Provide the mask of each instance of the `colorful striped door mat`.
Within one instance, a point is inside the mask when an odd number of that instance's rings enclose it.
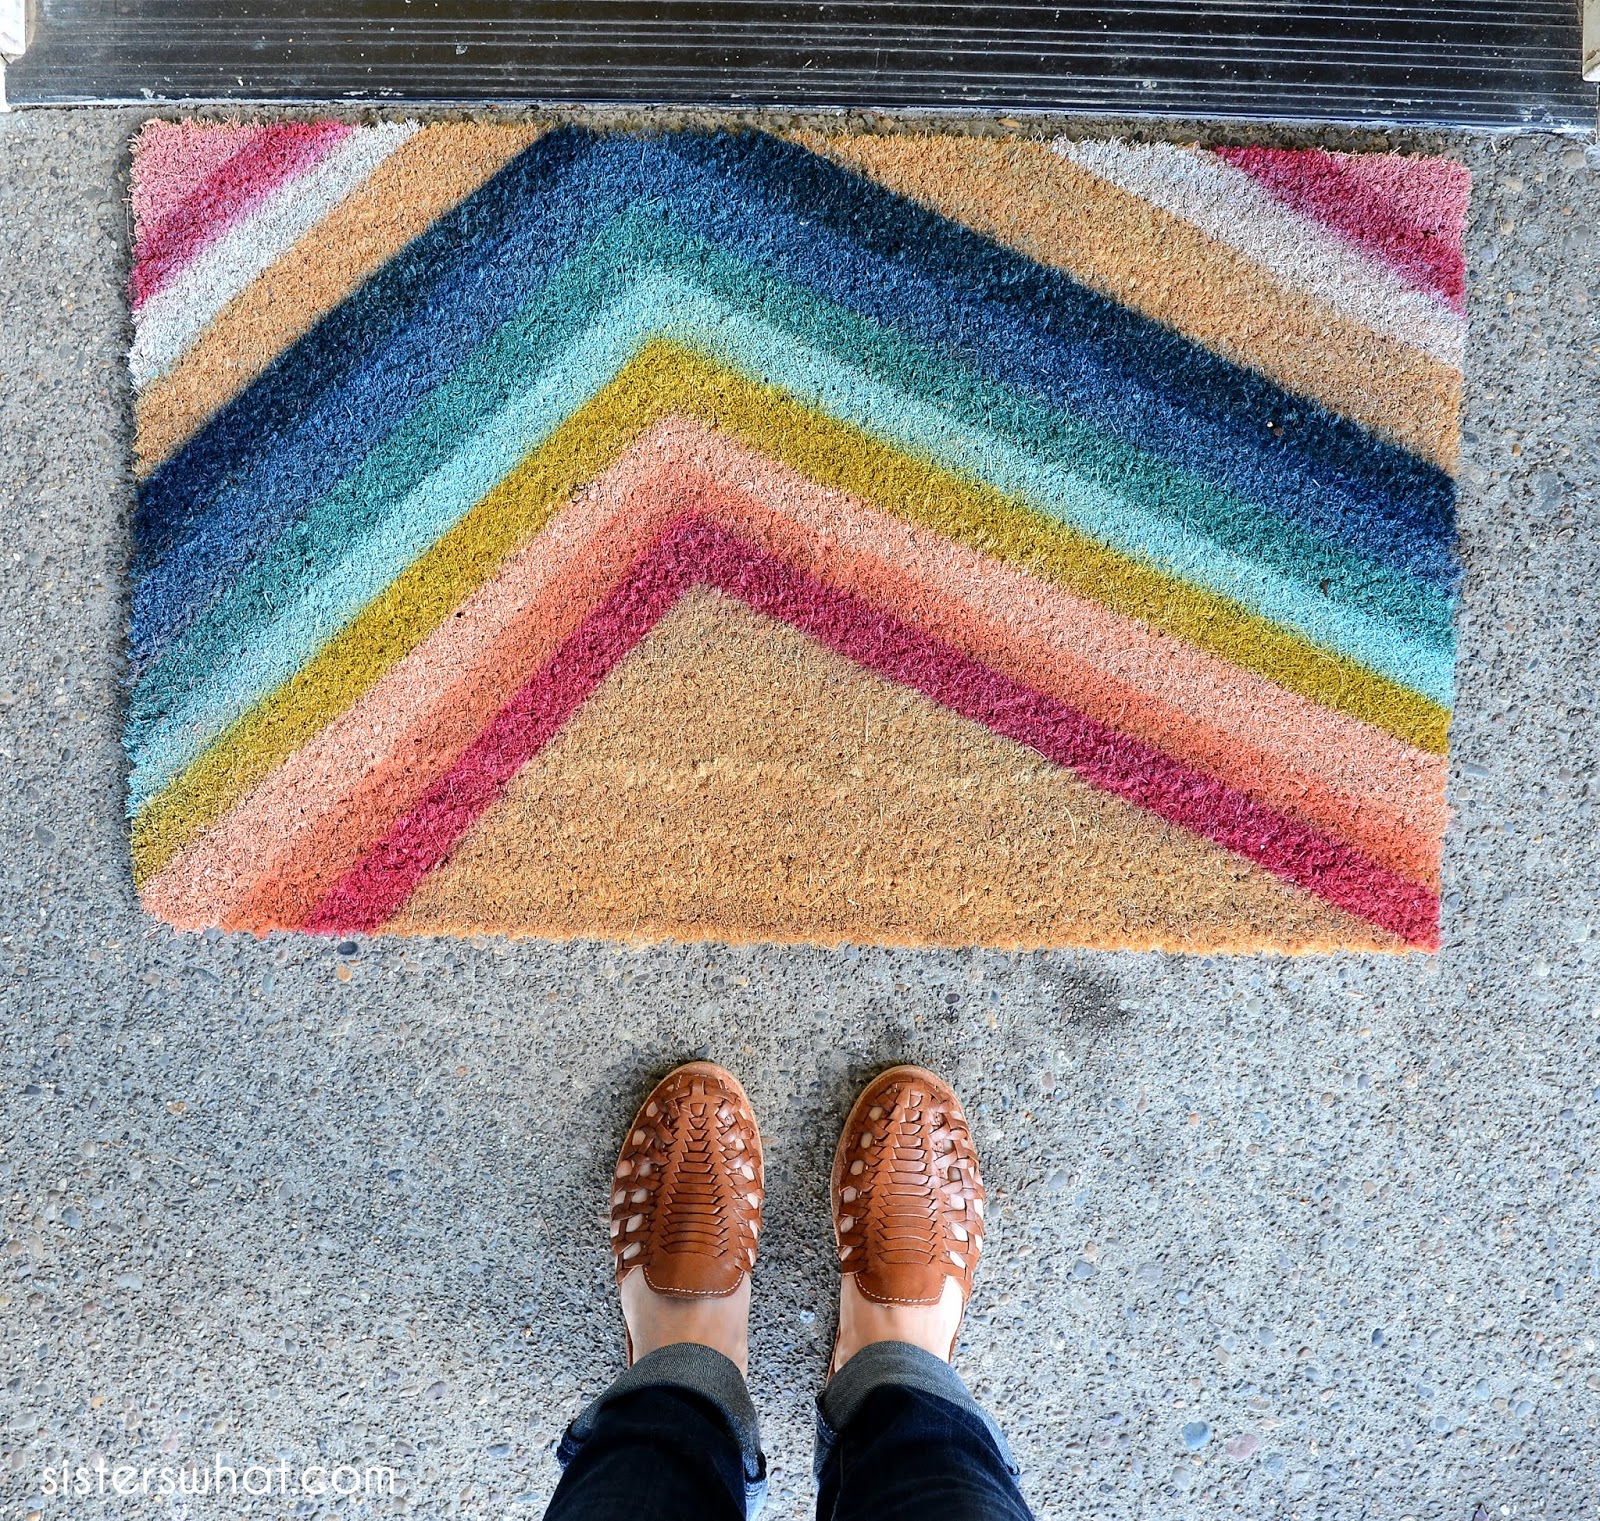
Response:
[[[1456,589],[1453,480],[1464,322],[1465,169],[1433,158],[943,135],[622,134],[536,126],[149,123],[134,144],[132,297],[139,485],[127,733],[134,875],[147,910],[182,928],[798,942],[1306,951],[1436,947]]]

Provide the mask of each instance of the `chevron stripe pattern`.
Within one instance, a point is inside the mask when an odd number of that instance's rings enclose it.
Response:
[[[1253,951],[1435,948],[1457,588],[1453,477],[1464,326],[1465,169],[1441,159],[980,136],[701,132],[636,135],[532,126],[149,123],[134,144],[133,373],[138,487],[127,741],[133,874],[148,911],[181,928]]]

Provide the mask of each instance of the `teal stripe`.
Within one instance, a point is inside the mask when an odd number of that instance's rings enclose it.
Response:
[[[887,388],[829,356],[793,343],[774,351],[771,326],[724,308],[690,314],[688,297],[656,331],[699,348],[742,373],[768,379],[839,420],[849,422],[901,449],[1022,499],[1040,511],[1177,578],[1206,587],[1443,703],[1449,703],[1453,682],[1453,651],[1311,590],[1305,583],[1217,544],[1189,527],[1047,457],[1043,459],[998,433],[974,427],[925,402]]]
[[[186,766],[227,724],[288,676],[620,368],[651,335],[672,336],[911,452],[1004,489],[1128,553],[1224,594],[1443,702],[1450,700],[1450,648],[1405,633],[1275,570],[1265,553],[1249,558],[1216,543],[1177,516],[1196,487],[1128,450],[1125,474],[1097,459],[1093,476],[1043,446],[1068,426],[938,359],[939,387],[932,386],[928,358],[855,319],[700,247],[662,271],[659,248],[634,219],[624,219],[489,343],[308,516],[289,531],[171,648],[139,684],[129,721],[136,757],[130,802],[134,809]],[[946,406],[908,395],[898,386],[920,380]],[[801,342],[823,337],[846,350],[850,363]],[[983,406],[1004,432],[969,421]],[[685,269],[716,296],[689,287],[680,276]],[[640,252],[655,273],[639,278]],[[1095,439],[1100,456],[1115,452]]]
[[[1320,600],[1344,603],[1419,640],[1453,649],[1454,598],[1428,583],[1349,551],[1262,507],[1095,430],[1025,394],[1013,391],[804,290],[778,284],[709,245],[684,246],[669,229],[651,226],[659,262],[692,271],[696,286],[781,327],[809,346],[867,371],[977,428],[1005,436],[1021,448],[1170,522],[1278,575],[1298,580]]]

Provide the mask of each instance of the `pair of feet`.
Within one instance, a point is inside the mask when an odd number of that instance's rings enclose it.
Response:
[[[666,1345],[688,1342],[712,1347],[747,1372],[751,1272],[757,1259],[764,1192],[760,1133],[748,1100],[735,1077],[711,1063],[696,1062],[677,1068],[656,1086],[636,1115],[615,1169],[611,1202],[611,1237],[631,1362]],[[950,1360],[982,1246],[985,1196],[969,1125],[952,1089],[929,1070],[904,1066],[881,1073],[859,1095],[839,1138],[831,1180],[831,1204],[841,1275],[838,1329],[830,1374],[870,1343],[899,1340]]]

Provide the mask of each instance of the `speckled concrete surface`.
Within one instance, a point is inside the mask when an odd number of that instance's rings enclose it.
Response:
[[[0,117],[0,457],[6,570],[0,585],[0,1003],[0,1182],[7,1252],[0,1284],[0,1469],[11,1514],[287,1515],[296,1501],[69,1503],[40,1495],[41,1471],[63,1461],[393,1464],[400,1494],[370,1505],[300,1500],[298,1514],[535,1515],[556,1478],[550,1449],[563,1421],[621,1365],[602,1218],[614,1134],[654,1073],[685,1053],[708,1052],[743,1074],[770,1140],[770,1226],[757,1282],[753,1378],[775,1471],[773,1516],[800,1516],[810,1504],[808,1406],[832,1327],[824,1165],[854,1084],[878,1061],[912,1056],[944,1066],[973,1103],[998,1207],[960,1364],[1009,1429],[1040,1515],[1065,1519],[1600,1517],[1600,1200],[1600,863],[1594,809],[1600,641],[1600,281],[1600,152],[1551,138],[1447,141],[1477,174],[1464,539],[1468,559],[1443,954],[1436,959],[1303,961],[411,944],[179,938],[140,917],[124,865],[119,667],[130,494],[122,375],[126,141],[137,113]]]

